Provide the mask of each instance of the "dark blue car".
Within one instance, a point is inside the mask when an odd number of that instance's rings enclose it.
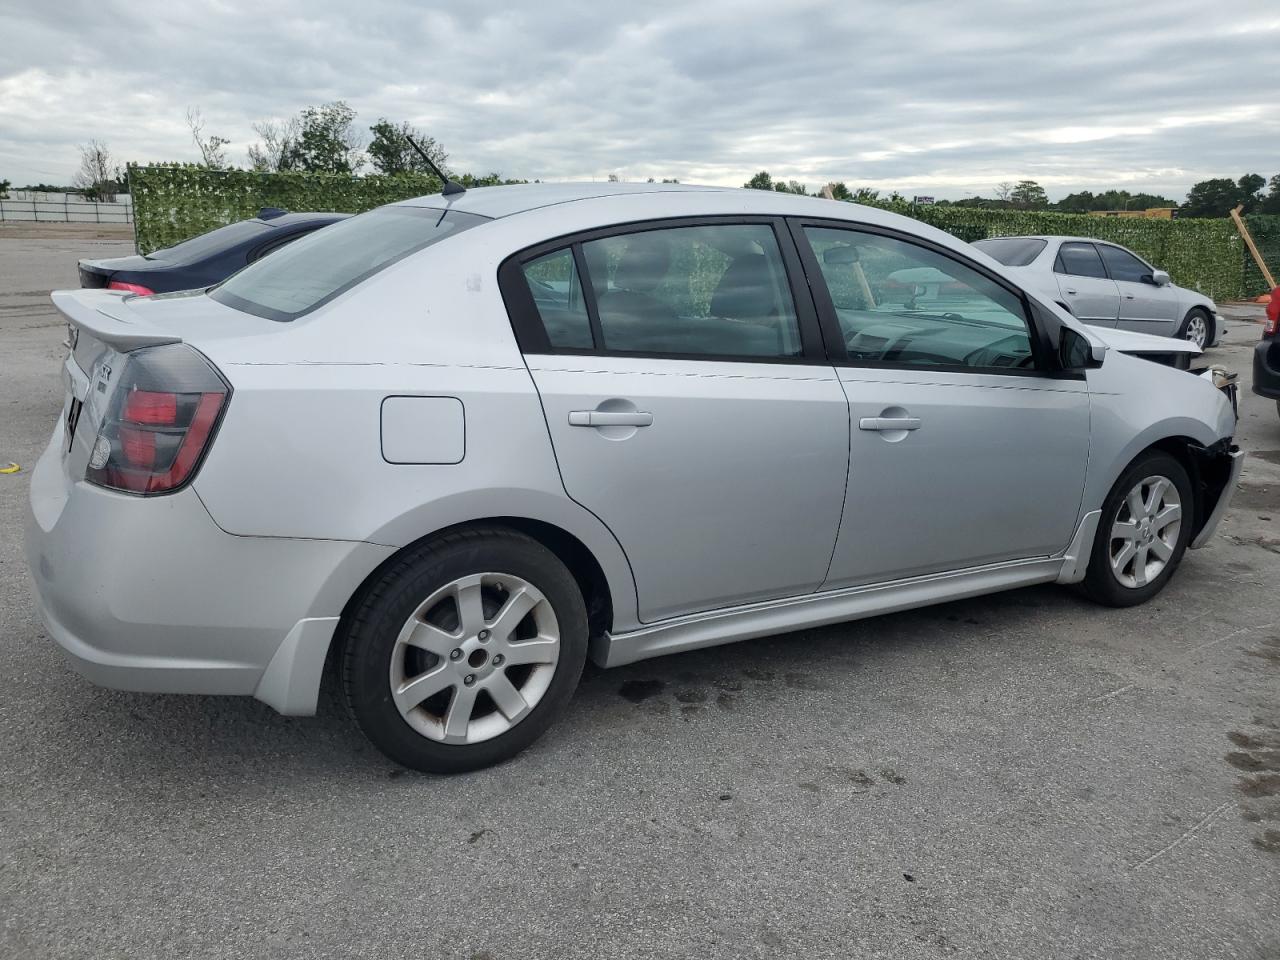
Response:
[[[348,217],[345,213],[294,213],[267,207],[254,218],[221,227],[173,246],[140,256],[78,261],[81,287],[127,290],[138,295],[204,288],[220,282],[246,265],[315,230]]]

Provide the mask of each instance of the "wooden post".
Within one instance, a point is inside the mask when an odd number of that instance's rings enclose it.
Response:
[[[1264,261],[1245,223],[1240,215],[1243,205],[1239,205],[1231,211],[1230,215],[1264,278],[1268,286],[1269,291],[1277,287],[1277,283]]]

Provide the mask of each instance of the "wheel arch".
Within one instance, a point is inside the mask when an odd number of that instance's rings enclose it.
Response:
[[[550,550],[570,571],[582,592],[587,611],[590,636],[595,637],[612,630],[616,613],[615,599],[620,593],[624,609],[634,609],[634,587],[629,583],[619,585],[611,582],[596,554],[574,533],[555,523],[526,516],[502,514],[472,518],[439,527],[402,545],[367,573],[343,604],[335,637],[328,653],[328,663],[332,667],[351,616],[370,586],[390,567],[395,565],[405,554],[436,538],[459,531],[498,528],[521,533]]]
[[[1112,478],[1108,491],[1130,466],[1143,456],[1154,451],[1164,452],[1179,462],[1187,472],[1192,484],[1194,514],[1191,526],[1193,539],[1204,526],[1222,494],[1230,474],[1230,458],[1226,455],[1230,444],[1230,440],[1220,440],[1207,445],[1190,436],[1176,434],[1158,438],[1129,457]]]

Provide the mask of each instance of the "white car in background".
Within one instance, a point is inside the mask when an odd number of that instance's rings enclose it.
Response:
[[[1052,236],[994,237],[972,244],[1007,268],[1026,286],[1051,298],[1085,322],[1096,326],[1184,339],[1201,348],[1214,345],[1223,327],[1212,299],[1172,283],[1168,273],[1153,266],[1124,247],[1091,238]]]

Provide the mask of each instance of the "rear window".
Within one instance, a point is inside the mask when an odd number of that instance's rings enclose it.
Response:
[[[258,220],[246,220],[221,227],[168,248],[157,250],[147,255],[146,259],[176,264],[190,264],[207,257],[260,238],[269,233],[274,228]]]
[[[239,271],[210,292],[211,298],[239,310],[276,321],[289,321],[318,307],[395,262],[446,237],[485,222],[487,218],[471,214],[420,207],[390,206],[359,215],[316,231]]]
[[[1022,238],[994,238],[977,241],[972,245],[1006,266],[1015,267],[1029,265],[1043,251],[1048,242],[1042,239]]]

